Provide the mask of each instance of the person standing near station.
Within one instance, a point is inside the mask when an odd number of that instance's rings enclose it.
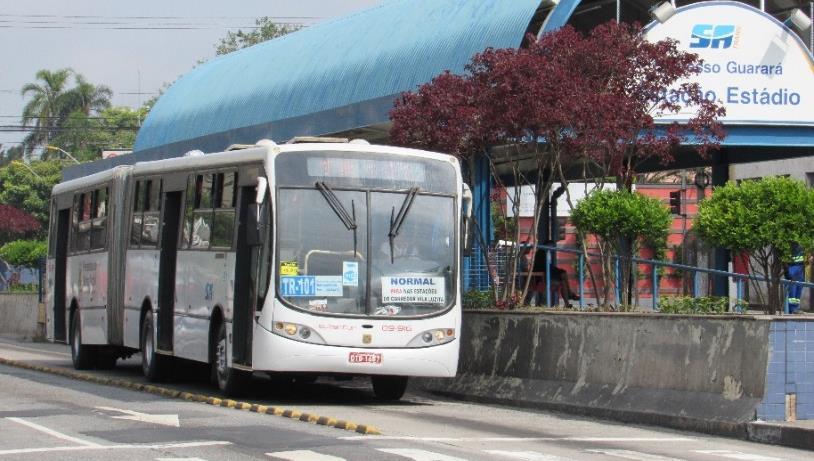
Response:
[[[794,243],[792,247],[792,258],[787,264],[785,277],[789,280],[797,282],[803,282],[805,278],[804,261],[804,252],[800,244]],[[792,315],[800,312],[800,301],[802,290],[802,286],[798,284],[789,284],[787,293],[788,311]]]

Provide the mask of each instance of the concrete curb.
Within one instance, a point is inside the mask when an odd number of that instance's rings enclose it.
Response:
[[[814,450],[814,430],[808,428],[792,426],[774,423],[762,422],[753,422],[748,425],[748,439],[755,442],[766,443],[810,450]]]
[[[164,397],[173,398],[227,408],[295,419],[303,422],[331,427],[366,435],[382,435],[380,431],[371,425],[360,424],[336,418],[305,413],[296,410],[258,404],[181,391],[153,385],[135,382],[123,379],[100,376],[77,372],[72,370],[42,366],[0,357],[0,364],[57,375],[63,377],[132,390],[154,394]]]

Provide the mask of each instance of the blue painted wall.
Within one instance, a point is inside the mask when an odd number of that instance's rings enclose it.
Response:
[[[770,329],[769,346],[769,358],[767,370],[766,391],[764,398],[757,412],[758,419],[769,421],[783,421],[785,417],[785,402],[786,394],[796,394],[797,402],[797,418],[801,420],[806,419],[814,419],[814,319],[797,320],[793,319],[772,321]]]

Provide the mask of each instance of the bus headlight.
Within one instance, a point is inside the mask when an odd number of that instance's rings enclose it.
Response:
[[[419,334],[408,343],[408,347],[424,347],[438,345],[447,343],[455,339],[455,330],[450,328],[446,329],[434,329],[425,331]]]
[[[273,333],[290,339],[309,343],[320,344],[325,344],[324,339],[310,328],[306,326],[293,323],[283,322],[275,322],[273,326]]]

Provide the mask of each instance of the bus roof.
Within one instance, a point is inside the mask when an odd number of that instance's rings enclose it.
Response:
[[[452,162],[457,166],[457,160],[454,156],[415,149],[391,146],[350,143],[298,143],[299,144],[265,145],[257,145],[243,149],[197,155],[192,155],[145,162],[138,162],[131,166],[120,166],[84,177],[70,180],[57,184],[52,191],[52,195],[83,189],[110,181],[119,170],[123,175],[131,171],[133,175],[142,176],[167,172],[214,168],[226,166],[258,162],[262,162],[267,156],[290,152],[339,151],[411,155],[419,157]]]

